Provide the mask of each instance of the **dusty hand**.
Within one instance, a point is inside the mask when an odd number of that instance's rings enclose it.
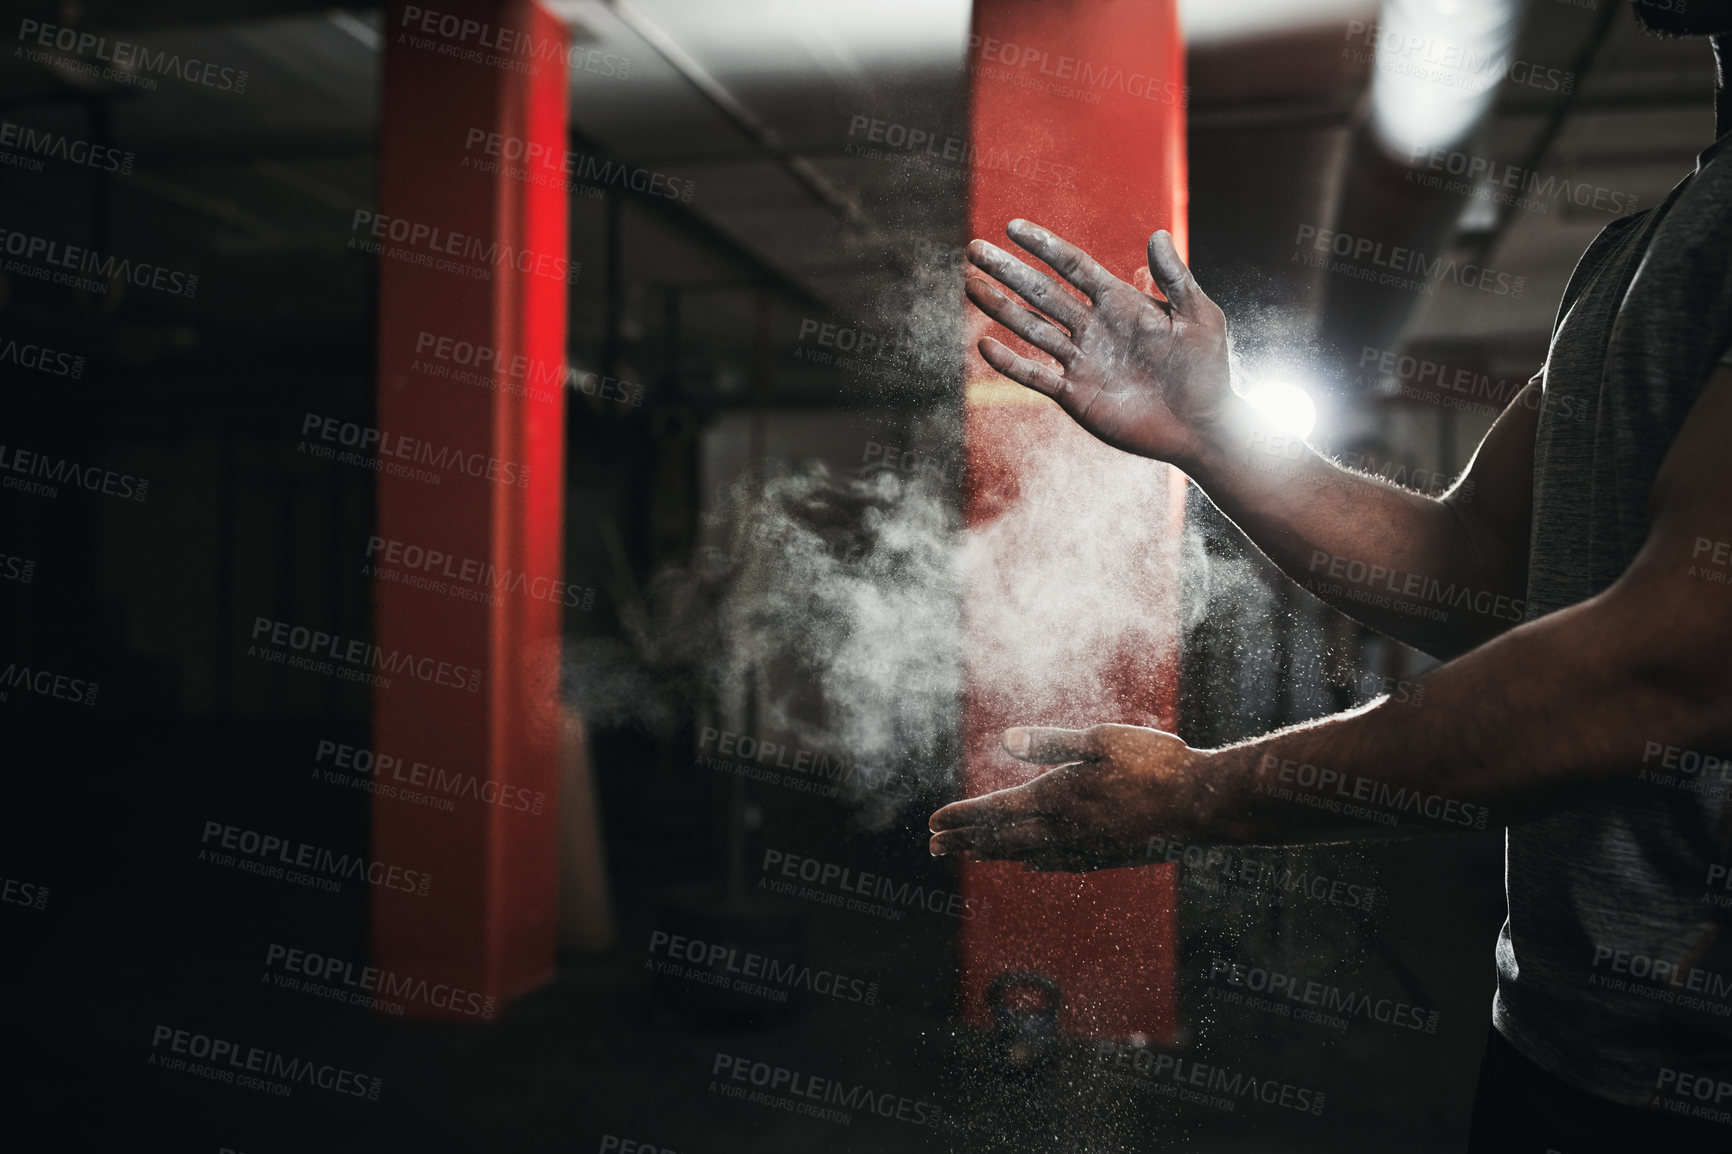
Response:
[[[1201,825],[1210,790],[1200,768],[1206,755],[1189,747],[1178,737],[1155,729],[1109,724],[1082,730],[1015,728],[1004,733],[1005,749],[1025,761],[1058,766],[1021,785],[941,807],[929,819],[931,854],[955,853],[967,860],[1018,859],[1037,869],[1078,871],[1148,863],[1147,846],[1150,836],[1181,833]]]
[[[1152,234],[1148,246],[1149,271],[1166,300],[1144,293],[1114,276],[1082,250],[1028,221],[1012,220],[1006,230],[1011,239],[1050,266],[1089,298],[1081,302],[1054,280],[996,246],[977,239],[968,245],[968,260],[1040,312],[1032,311],[983,277],[969,276],[964,289],[977,308],[1058,361],[1058,368],[1020,356],[990,336],[979,342],[980,354],[997,371],[1054,399],[1093,435],[1122,450],[1183,465],[1199,455],[1232,397],[1224,315],[1195,282],[1165,230]]]

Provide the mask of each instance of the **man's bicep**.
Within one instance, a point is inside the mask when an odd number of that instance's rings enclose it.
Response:
[[[1442,498],[1465,526],[1478,560],[1506,583],[1524,584],[1532,515],[1534,446],[1543,394],[1537,374],[1512,400],[1482,440],[1460,481]]]
[[[1648,503],[1649,535],[1632,568],[1632,574],[1691,579],[1709,587],[1719,584],[1717,600],[1732,599],[1732,528],[1732,365],[1722,360],[1715,367],[1671,445],[1659,469]]]
[[[1716,365],[1667,452],[1650,493],[1647,536],[1633,563],[1601,597],[1616,608],[1605,619],[1604,634],[1636,672],[1635,685],[1657,694],[1666,709],[1649,724],[1667,743],[1695,749],[1722,748],[1732,741],[1732,669],[1725,656],[1732,651],[1732,471],[1728,445],[1732,443],[1732,366]]]

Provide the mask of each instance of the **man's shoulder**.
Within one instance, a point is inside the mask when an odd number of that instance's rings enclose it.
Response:
[[[1653,233],[1637,274],[1637,285],[1626,303],[1648,302],[1669,310],[1677,308],[1693,311],[1712,305],[1715,312],[1725,314],[1732,305],[1732,149],[1723,149],[1697,172],[1680,192]],[[1721,327],[1732,317],[1720,314],[1714,318]]]
[[[1600,270],[1605,267],[1626,240],[1633,244],[1639,233],[1639,226],[1651,215],[1652,209],[1646,209],[1619,218],[1607,224],[1593,239],[1577,261],[1561,298],[1554,323],[1554,336],[1557,327]]]
[[[1732,138],[1723,138],[1716,147],[1704,153],[1699,167],[1679,194],[1655,236],[1655,244],[1711,251],[1705,255],[1717,256],[1732,255],[1715,249],[1724,250],[1732,238]]]

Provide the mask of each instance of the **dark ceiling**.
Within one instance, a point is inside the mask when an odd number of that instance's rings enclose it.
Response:
[[[714,349],[713,382],[727,387],[729,361],[748,357],[749,303],[729,286],[773,284],[782,308],[877,318],[886,310],[886,286],[906,278],[933,246],[958,240],[963,171],[942,161],[852,155],[858,117],[894,121],[942,135],[964,132],[964,1],[852,12],[846,5],[572,0],[555,6],[583,44],[630,61],[629,78],[573,70],[572,146],[694,182],[690,204],[635,198],[627,206],[624,300],[612,322],[625,342],[644,335],[659,292],[679,287],[701,303],[684,314],[685,340]],[[5,176],[6,215],[42,232],[108,243],[198,269],[204,286],[195,311],[176,312],[173,301],[110,301],[118,358],[139,365],[192,348],[244,347],[254,354],[292,338],[283,355],[366,343],[371,286],[363,258],[349,248],[351,214],[372,204],[381,13],[271,0],[174,0],[146,5],[99,0],[36,6],[26,18],[139,37],[250,74],[244,95],[166,79],[149,95],[14,52],[0,56],[0,105],[7,120],[109,141],[137,157],[131,174],[95,183],[63,165]],[[1368,66],[1353,55],[1345,18],[1303,29],[1211,40],[1189,53],[1192,257],[1201,279],[1243,324],[1290,336],[1314,328],[1329,303],[1318,274],[1292,262],[1297,227],[1330,224],[1354,193],[1353,143],[1366,118]],[[1659,200],[1710,138],[1712,69],[1705,44],[1647,38],[1627,14],[1532,0],[1519,52],[1582,73],[1569,97],[1506,83],[1470,152],[1491,161],[1612,191],[1646,206]],[[1555,198],[1492,214],[1462,198],[1426,209],[1443,245],[1526,282],[1519,302],[1448,286],[1397,316],[1407,341],[1515,363],[1541,356],[1553,306],[1576,257],[1612,212]],[[573,249],[586,268],[603,269],[607,214],[600,199],[574,198]],[[573,296],[573,347],[602,340],[604,277],[586,277]],[[66,322],[14,309],[13,321]]]

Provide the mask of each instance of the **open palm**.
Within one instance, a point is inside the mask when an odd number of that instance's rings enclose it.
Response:
[[[1231,393],[1224,316],[1193,279],[1165,230],[1152,234],[1147,248],[1152,279],[1166,299],[1143,292],[1112,275],[1084,251],[1041,227],[1020,219],[1010,222],[1006,235],[1052,268],[1088,298],[1081,302],[1056,281],[996,246],[977,239],[968,246],[968,261],[999,283],[971,276],[964,289],[979,309],[1057,361],[1058,368],[1020,355],[990,336],[978,344],[983,358],[998,372],[1057,401],[1078,423],[1105,442],[1125,451],[1183,465],[1201,450],[1208,427],[1223,413]]]

